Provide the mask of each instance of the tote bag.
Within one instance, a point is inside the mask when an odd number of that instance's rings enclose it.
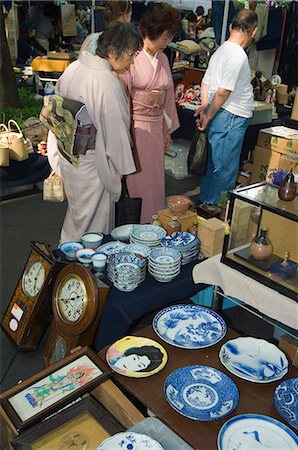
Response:
[[[206,134],[196,130],[192,140],[188,156],[187,167],[188,165],[188,173],[199,177],[204,176],[206,172],[208,155],[208,143],[207,139]]]
[[[128,191],[125,176],[122,179],[122,191],[121,196],[119,200],[115,206],[115,226],[118,226],[126,224],[140,224],[141,209],[142,203],[142,198],[131,198]]]

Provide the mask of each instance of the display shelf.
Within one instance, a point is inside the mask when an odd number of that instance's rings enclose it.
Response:
[[[212,307],[215,311],[222,311],[223,307],[224,301],[228,301],[237,306],[238,306],[246,311],[263,320],[267,323],[271,325],[276,329],[298,341],[298,331],[278,321],[273,319],[254,308],[253,307],[238,299],[227,295],[220,291],[217,286],[214,286],[213,296]]]
[[[298,225],[298,196],[292,201],[281,201],[278,196],[278,186],[267,183],[259,183],[231,191],[230,205],[228,215],[228,221],[230,225],[230,234],[225,236],[221,262],[237,270],[267,286],[298,302],[298,249],[297,245]],[[258,235],[261,228],[267,228],[273,248],[272,253],[263,260],[257,255],[255,260],[250,251],[250,245],[253,238]],[[288,269],[283,268],[283,264],[287,265]],[[288,262],[283,262],[286,256]]]

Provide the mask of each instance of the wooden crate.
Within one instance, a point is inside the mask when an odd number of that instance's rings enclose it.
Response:
[[[222,221],[216,218],[212,218],[205,221],[206,222],[201,222],[199,225],[198,235],[200,239],[201,243],[201,247],[200,249],[203,255],[207,257],[213,256],[222,252],[224,237],[224,225]]]
[[[187,210],[184,214],[180,215],[176,215],[173,213],[168,209],[163,209],[165,210],[159,210],[158,213],[158,217],[164,228],[167,229],[167,226],[169,222],[173,216],[176,216],[181,225],[181,231],[186,231],[192,226],[194,222],[197,223],[197,215],[195,212]]]

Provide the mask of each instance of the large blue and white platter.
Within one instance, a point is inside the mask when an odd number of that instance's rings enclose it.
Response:
[[[287,426],[275,419],[264,415],[252,414],[244,414],[233,417],[226,422],[219,431],[217,444],[219,450],[297,450],[298,443],[298,439],[294,432]]]
[[[239,399],[239,394],[237,386],[231,378],[217,369],[210,367],[197,365],[179,368],[169,375],[164,384],[164,390],[167,401],[174,410],[183,416],[194,420],[203,421],[210,421],[219,419],[230,413],[237,406]]]
[[[253,382],[260,383],[269,383],[280,379],[288,372],[288,362],[284,353],[276,346],[264,340],[251,337],[241,337],[228,341],[221,348],[219,354],[220,361],[229,371],[240,378]]]
[[[115,450],[119,449],[126,450],[163,450],[163,448],[157,441],[146,435],[129,431],[118,433],[111,437],[104,440],[101,444],[96,450]]]
[[[215,312],[207,308],[196,305],[176,305],[164,309],[157,313],[153,320],[153,328],[157,335],[166,342],[176,347],[187,349],[195,349],[208,347],[213,345],[220,341],[225,335],[227,331],[227,327],[223,319]]]
[[[280,383],[275,390],[274,397],[275,406],[280,415],[293,427],[298,430],[298,377],[294,377],[286,380]]]

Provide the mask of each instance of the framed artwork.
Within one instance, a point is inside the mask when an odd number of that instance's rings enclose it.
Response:
[[[14,448],[18,450],[51,450],[55,449],[72,450],[89,450],[97,448],[103,440],[111,435],[125,430],[108,411],[97,401],[93,397],[88,396],[70,407],[43,422],[33,426],[29,429],[24,431],[17,437],[12,442]]]
[[[95,388],[99,384],[110,376],[111,372],[103,361],[91,350],[87,347],[85,347],[70,355],[5,392],[0,397],[0,403],[16,428],[19,430],[23,429],[41,420],[75,400],[79,397]]]

